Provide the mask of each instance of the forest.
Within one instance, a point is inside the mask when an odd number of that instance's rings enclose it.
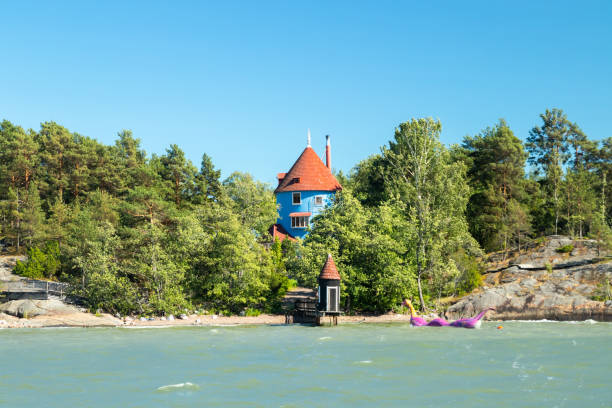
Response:
[[[523,142],[503,119],[449,147],[440,143],[441,123],[430,118],[412,119],[397,126],[394,134],[380,137],[389,141],[346,174],[335,173],[343,188],[323,214],[315,218],[309,235],[302,241],[271,242],[267,230],[276,220],[276,203],[272,186],[254,180],[250,174],[235,172],[223,180],[209,155],[203,154],[199,170],[176,144],[170,145],[163,155],[148,155],[129,130],[119,132],[114,145],[105,145],[53,122],[42,123],[39,130],[27,130],[4,119],[0,125],[0,251],[27,255],[27,260],[18,263],[15,272],[26,277],[69,282],[74,293],[91,309],[123,314],[159,315],[197,309],[226,314],[280,312],[280,301],[288,289],[297,284],[313,288],[327,254],[331,252],[342,276],[342,304],[346,313],[383,312],[399,308],[402,298],[410,298],[423,309],[440,309],[442,299],[464,295],[480,285],[484,253],[520,249],[546,235],[559,234],[598,240],[602,247],[612,247],[610,195],[608,181],[612,179],[612,138],[592,140],[560,109],[544,111]]]

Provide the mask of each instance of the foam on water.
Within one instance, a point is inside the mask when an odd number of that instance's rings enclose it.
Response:
[[[190,382],[184,382],[186,383],[173,384],[162,386],[157,388],[157,391],[168,392],[168,391],[187,390],[195,390],[200,388],[199,386]]]
[[[503,322],[507,322],[528,323],[547,323],[570,324],[595,324],[599,323],[599,322],[592,319],[588,319],[583,321],[564,321],[554,320],[542,319],[540,320],[507,320]],[[502,321],[497,321],[500,322]]]

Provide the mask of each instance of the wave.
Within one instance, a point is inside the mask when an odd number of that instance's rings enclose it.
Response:
[[[557,320],[541,319],[539,320],[515,320],[495,321],[498,322],[508,322],[531,323],[552,323],[573,324],[593,324],[602,323],[591,319],[589,319],[581,321],[567,321]]]
[[[162,386],[158,388],[157,387],[157,391],[167,392],[169,391],[184,390],[196,390],[200,388],[197,384],[194,384],[189,382],[185,382],[185,383],[174,384]]]

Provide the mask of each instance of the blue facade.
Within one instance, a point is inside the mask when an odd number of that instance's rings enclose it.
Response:
[[[312,219],[321,212],[328,205],[332,202],[335,192],[327,191],[303,191],[295,192],[289,191],[287,192],[281,192],[276,194],[276,198],[278,206],[278,218],[277,223],[282,225],[293,237],[300,238],[304,238],[307,234],[307,228],[292,227],[291,213],[311,213],[308,219],[308,225],[312,224]],[[300,193],[301,204],[293,204],[293,193]],[[321,204],[317,204],[316,197],[321,197]]]

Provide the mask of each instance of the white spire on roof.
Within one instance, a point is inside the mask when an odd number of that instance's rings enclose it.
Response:
[[[310,129],[308,128],[307,145],[307,147],[311,147],[311,136]]]

